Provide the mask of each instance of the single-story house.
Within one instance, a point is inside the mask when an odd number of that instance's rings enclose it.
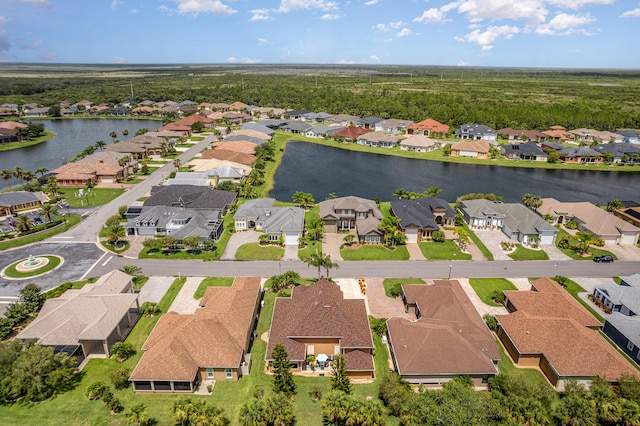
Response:
[[[209,211],[178,207],[161,206],[142,207],[137,216],[129,218],[124,227],[128,235],[136,235],[153,237],[159,235],[169,235],[180,241],[189,236],[198,236],[202,242],[210,240],[218,241],[224,231],[220,217],[220,211],[214,210]]]
[[[374,129],[376,124],[384,120],[385,119],[378,117],[374,116],[370,116],[358,120],[356,123],[357,126],[367,129]]]
[[[303,134],[314,127],[310,124],[300,121],[291,120],[281,127],[282,131],[288,132],[296,134]]]
[[[633,245],[637,244],[640,233],[640,229],[632,224],[627,222],[589,202],[579,202],[575,203],[558,201],[552,198],[543,198],[541,206],[536,210],[541,216],[550,215],[553,219],[553,224],[563,224],[569,221],[574,221],[577,225],[579,230],[591,232],[597,238],[602,238],[606,243],[624,245]]]
[[[541,132],[545,135],[545,141],[552,142],[560,143],[561,142],[570,141],[574,139],[574,135],[566,131],[566,128],[559,126],[552,126],[549,130]]]
[[[434,135],[442,136],[446,135],[449,131],[450,127],[435,120],[431,118],[429,118],[422,121],[407,126],[407,134],[411,135],[420,134],[429,137],[433,134]]]
[[[199,158],[202,159],[216,159],[225,161],[229,161],[245,165],[249,165],[254,163],[257,158],[256,156],[248,153],[238,152],[232,150],[222,149],[218,149],[205,150]],[[251,145],[255,146],[255,144],[251,144]]]
[[[253,122],[249,122],[251,123],[245,123],[241,125],[241,129],[248,130],[253,130],[267,135],[273,137],[275,133],[276,132],[272,129],[262,124]]]
[[[255,337],[255,331],[260,306],[261,294],[260,277],[236,277],[231,287],[208,287],[194,314],[179,314],[171,311],[161,317],[142,347],[143,355],[129,378],[133,385],[134,391],[138,393],[193,393],[202,382],[211,381],[238,380],[241,376],[249,374],[251,361],[250,354],[250,347]]]
[[[456,129],[455,134],[456,137],[462,139],[477,140],[481,140],[488,141],[495,144],[497,137],[497,132],[488,126],[480,124],[475,123],[471,124],[465,124]]]
[[[323,220],[325,233],[336,233],[342,230],[346,230],[350,231],[355,229],[359,242],[364,243],[382,243],[383,233],[379,228],[380,221],[382,220],[382,214],[374,201],[354,196],[347,196],[323,201],[319,203],[319,217]]]
[[[319,123],[324,122],[334,116],[330,114],[325,112],[314,113],[316,112],[308,112],[310,113],[303,114],[301,118],[302,121],[315,123]]]
[[[405,150],[419,152],[427,152],[436,149],[440,147],[440,142],[433,139],[427,137],[421,134],[414,134],[414,135],[400,141],[399,145],[401,150]]]
[[[366,129],[356,126],[351,125],[336,132],[330,135],[332,139],[342,138],[349,141],[356,140],[363,134],[372,132],[372,129]]]
[[[407,127],[415,123],[409,120],[391,119],[386,119],[379,122],[375,123],[375,131],[397,134],[395,133],[407,133]]]
[[[614,213],[616,216],[634,225],[635,226],[640,228],[640,206],[636,206],[634,207],[629,207],[615,210]]]
[[[338,114],[331,117],[326,120],[326,121],[335,125],[350,126],[354,126],[362,119],[359,117],[347,114]]]
[[[319,369],[329,374],[330,370],[329,363],[335,355],[341,354],[345,359],[347,374],[351,379],[370,380],[374,378],[375,370],[373,359],[373,341],[366,310],[364,299],[345,299],[342,291],[339,286],[325,279],[321,279],[311,286],[295,286],[290,297],[277,297],[274,306],[266,354],[267,370],[271,371],[272,354],[276,344],[282,344],[286,349],[293,373],[301,373],[310,369],[308,355],[314,355]]]
[[[8,216],[21,213],[22,212],[39,208],[42,206],[42,200],[34,192],[18,191],[14,192],[0,193],[0,216]]]
[[[211,186],[211,182],[209,178],[205,172],[176,172],[174,178],[170,178],[163,182],[163,186],[180,185],[188,185],[209,187]]]
[[[583,146],[577,147],[564,147],[559,151],[561,159],[566,163],[601,163],[604,161],[604,157],[601,153],[594,149],[589,147]]]
[[[471,228],[477,228],[498,227],[509,238],[528,245],[534,244],[547,245],[554,245],[557,232],[556,227],[544,220],[537,214],[522,204],[518,203],[497,203],[484,199],[461,201],[461,211],[465,220]]]
[[[579,129],[569,130],[568,132],[572,134],[577,140],[592,143],[594,142],[599,143],[622,142],[623,137],[619,134],[607,131],[599,131],[594,129],[580,128]]]
[[[424,240],[430,239],[433,231],[440,230],[440,226],[453,226],[454,223],[455,213],[446,200],[434,197],[427,198],[395,200],[391,201],[391,214],[399,218],[401,221],[399,226],[406,238],[407,243],[417,243]]]
[[[242,128],[244,129],[236,130],[225,136],[224,140],[234,140],[229,138],[231,138],[235,136],[248,137],[259,139],[261,141],[260,144],[272,139],[272,134],[266,133],[253,129]]]
[[[531,141],[540,143],[546,139],[546,135],[541,132],[534,130],[523,130],[508,128],[498,129],[498,135],[506,136],[509,141]]]
[[[612,163],[618,163],[635,164],[640,163],[640,145],[628,143],[604,143],[593,148],[603,155],[610,153],[613,157]]]
[[[359,136],[357,140],[357,144],[369,146],[373,147],[392,148],[398,145],[399,138],[393,135],[387,134],[382,132],[374,131],[375,132],[366,133]]]
[[[594,288],[593,296],[600,301],[609,309],[613,312],[619,312],[624,315],[631,317],[640,315],[640,272],[632,276],[620,276],[620,285],[612,280],[605,283]],[[640,328],[637,333],[640,335]]]
[[[531,368],[539,368],[553,386],[562,391],[568,379],[574,379],[588,386],[594,376],[598,376],[611,383],[617,383],[622,374],[638,375],[637,370],[612,347],[599,333],[602,324],[588,312],[563,288],[557,283],[549,278],[544,277],[533,282],[531,291],[504,290],[508,315],[497,315],[498,325],[497,334],[508,353],[518,367]]]
[[[204,173],[211,183],[215,186],[222,182],[230,181],[232,182],[239,183],[246,178],[248,174],[250,169],[248,170],[244,168],[231,166],[227,165],[228,166],[221,166],[215,167],[205,171]]]
[[[304,135],[308,137],[317,138],[331,137],[334,133],[340,131],[345,127],[341,126],[317,125],[304,132]]]
[[[101,182],[114,183],[119,179],[124,177],[124,167],[129,167],[116,164],[98,161],[94,163],[68,163],[52,171],[56,178],[58,186],[63,187],[85,187],[89,184],[96,184]]]
[[[466,157],[482,159],[487,159],[489,156],[489,142],[485,140],[472,140],[468,141],[464,141],[451,144],[451,150],[450,155],[456,157]]]
[[[49,107],[36,107],[25,111],[24,114],[25,117],[41,117],[48,116],[49,112]]]
[[[618,312],[614,312],[606,317],[605,324],[602,331],[623,351],[637,364],[640,364],[640,316],[627,316]]]
[[[505,157],[508,159],[521,160],[538,161],[547,162],[548,156],[542,149],[542,148],[532,141],[528,141],[518,144],[500,145],[500,149]]]
[[[270,236],[270,241],[277,242],[280,237],[284,238],[284,245],[298,245],[304,231],[304,210],[298,207],[274,207],[275,199],[264,198],[249,200],[240,206],[234,215],[235,227],[235,232],[245,231],[251,229],[264,232]]]
[[[54,351],[62,351],[87,357],[91,355],[110,356],[112,344],[125,339],[139,318],[138,295],[132,291],[132,277],[118,270],[114,270],[102,276],[94,283],[87,284],[79,290],[70,289],[57,298],[47,299],[37,317],[15,337],[20,340],[34,340],[40,345],[54,347]]]
[[[247,154],[254,155],[256,149],[258,145],[256,143],[249,141],[244,140],[240,141],[221,141],[211,144],[211,148],[215,150],[227,150],[235,152],[239,152]],[[202,158],[208,158],[203,156]]]
[[[628,143],[636,144],[640,143],[640,131],[633,129],[619,129],[615,132],[623,137],[623,142]]]
[[[497,344],[487,326],[465,293],[458,281],[452,280],[434,280],[434,285],[402,285],[402,298],[407,312],[415,313],[415,321],[397,317],[388,318],[387,322],[389,349],[395,369],[401,377],[411,383],[429,386],[439,386],[459,376],[469,376],[477,387],[488,387],[488,379],[498,374],[497,364],[501,357]]]

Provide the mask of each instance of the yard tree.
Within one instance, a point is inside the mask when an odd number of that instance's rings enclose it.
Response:
[[[119,215],[112,215],[106,220],[105,225],[106,227],[110,227],[119,226],[120,224],[121,216]]]
[[[299,191],[296,191],[292,197],[292,201],[297,204],[302,208],[306,209],[315,204],[314,198],[312,194]]]
[[[339,266],[337,262],[332,261],[331,256],[328,254],[322,256],[321,263],[322,267],[325,268],[326,273],[326,277],[329,278],[330,274],[329,275],[330,270],[335,268],[339,268]]]
[[[138,136],[143,135],[148,132],[149,132],[149,129],[147,128],[141,128],[136,131],[135,136]]]
[[[148,408],[144,403],[137,403],[130,406],[129,410],[125,414],[125,421],[127,425],[136,426],[146,426],[151,425],[157,423],[150,416]]]
[[[191,235],[193,236],[188,236],[184,238],[183,238],[182,242],[185,247],[190,251],[193,253],[195,253],[200,245],[200,239],[201,238],[196,235]]]
[[[400,200],[401,199],[407,198],[408,194],[408,190],[407,192],[404,188],[398,188],[392,193],[392,197],[396,197]]]
[[[100,140],[98,140],[95,144],[94,146],[102,151],[106,147],[106,143],[104,141]]]
[[[195,426],[198,425],[224,426],[229,425],[231,421],[224,415],[224,410],[201,399],[192,399],[190,396],[176,399],[171,409],[172,420],[176,423],[186,426],[191,425]]]
[[[107,233],[107,240],[110,245],[114,246],[124,239],[126,232],[124,228],[120,225],[115,225],[117,226],[112,226],[108,228]]]
[[[522,196],[522,204],[523,204],[527,207],[532,210],[534,210],[538,208],[542,205],[542,201],[540,196],[536,196],[532,194],[528,193]]]
[[[125,273],[134,277],[140,276],[142,271],[140,267],[136,265],[124,265],[120,270],[120,271]]]
[[[370,426],[369,425],[381,426],[385,425],[383,406],[377,400],[366,400],[360,397],[349,395],[339,391],[332,390],[323,398],[322,407],[322,413],[326,424],[337,425]]]
[[[324,223],[322,219],[318,216],[314,216],[306,222],[306,226],[307,230],[312,236],[313,240],[316,241],[321,240],[324,228]]]
[[[40,173],[41,177],[43,178],[45,174],[49,171],[46,167],[41,167],[35,170],[36,173]]]
[[[33,227],[33,223],[30,217],[22,213],[22,215],[19,215],[16,221],[16,226],[20,232],[24,232],[28,231]]]
[[[391,246],[395,246],[397,242],[402,241],[402,234],[399,227],[401,221],[402,220],[395,216],[385,216],[379,225],[379,229],[383,231],[385,240],[387,245]]]
[[[615,200],[611,200],[607,205],[606,210],[610,212],[612,212],[618,209],[620,209],[624,208],[624,206],[620,200],[614,199]]]
[[[441,193],[442,191],[442,189],[437,187],[438,186],[431,186],[424,191],[423,194],[426,197],[434,197]]]
[[[353,386],[347,374],[346,362],[343,355],[337,354],[331,362],[331,366],[332,370],[331,375],[331,389],[340,391],[346,394],[350,394],[353,390]]]
[[[343,239],[344,243],[348,246],[350,246],[353,244],[355,237],[353,234],[347,234]]]
[[[52,215],[56,215],[57,214],[57,210],[55,205],[51,203],[46,203],[42,205],[41,210],[42,214],[44,214],[49,220],[50,222],[52,219]]]
[[[33,283],[28,283],[23,289],[19,291],[19,301],[25,306],[26,310],[30,313],[34,313],[39,312],[44,304],[46,298],[41,292],[41,288],[37,285]]]
[[[296,420],[293,410],[293,405],[290,398],[282,392],[262,398],[254,397],[242,405],[239,415],[239,425],[244,426],[269,425],[289,426],[296,424]]]
[[[578,231],[575,236],[579,239],[579,243],[577,246],[577,251],[581,254],[588,254],[590,246],[594,241],[594,234],[587,231]]]
[[[205,127],[203,122],[201,121],[195,121],[191,126],[191,131],[194,133],[201,133],[204,129]]]
[[[469,243],[470,243],[470,239],[469,234],[465,228],[461,227],[456,227],[454,231],[458,244],[458,245],[462,251],[464,251]]]
[[[307,264],[307,268],[312,266],[317,267],[318,275],[318,279],[320,278],[323,259],[323,255],[320,251],[316,250],[316,251],[312,253],[303,260],[303,262]]]
[[[264,183],[265,182],[264,177],[264,172],[258,169],[254,168],[245,179],[248,185],[254,186],[258,186]]]
[[[115,356],[118,362],[122,362],[126,360],[137,353],[133,345],[129,342],[117,342],[112,345],[111,350],[112,355]]]
[[[10,170],[9,169],[5,169],[0,172],[3,180],[8,180],[12,178],[12,174]]]
[[[272,366],[273,375],[272,384],[274,392],[278,393],[282,393],[288,396],[293,396],[296,392],[296,385],[293,379],[293,376],[291,372],[291,365],[288,358],[288,354],[285,348],[282,344],[278,343],[275,346],[271,356],[273,357]]]

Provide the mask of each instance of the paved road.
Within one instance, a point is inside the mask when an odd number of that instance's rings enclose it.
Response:
[[[55,237],[55,240],[69,242],[96,242],[97,235],[107,219],[112,215],[117,213],[118,207],[131,204],[138,199],[142,197],[150,190],[152,186],[157,185],[175,169],[173,162],[169,162],[155,171],[142,182],[138,184],[107,204],[95,210],[80,223],[70,230]],[[196,144],[183,153],[179,157],[183,165],[198,153],[217,140],[215,136],[211,135]]]

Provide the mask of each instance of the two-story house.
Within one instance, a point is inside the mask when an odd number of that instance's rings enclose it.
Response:
[[[324,222],[324,228],[326,233],[335,233],[346,230],[348,231],[355,230],[361,243],[378,243],[382,242],[383,233],[379,228],[379,224],[382,218],[382,214],[374,201],[354,196],[344,197],[326,200],[319,203],[319,216]]]
[[[497,132],[493,129],[485,125],[475,123],[473,124],[465,124],[456,129],[455,134],[456,137],[461,139],[478,140],[485,140],[491,142],[495,144],[497,137]]]

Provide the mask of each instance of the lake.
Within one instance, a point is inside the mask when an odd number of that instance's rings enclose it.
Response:
[[[275,175],[275,185],[269,196],[282,201],[291,201],[292,194],[297,191],[310,192],[317,201],[324,200],[330,192],[335,192],[337,196],[354,195],[371,199],[378,197],[384,201],[392,199],[391,194],[398,188],[420,192],[431,186],[443,189],[439,197],[453,202],[458,196],[473,192],[493,193],[503,196],[506,202],[520,202],[523,194],[530,193],[543,197],[552,197],[562,201],[587,201],[605,205],[612,199],[640,201],[640,173],[593,172],[587,171],[534,169],[462,164],[412,159],[369,153],[357,152],[303,142],[290,141],[287,145],[282,161]]]
[[[155,120],[109,119],[65,119],[63,120],[33,120],[45,125],[45,129],[56,134],[52,139],[37,145],[13,150],[0,152],[0,170],[7,169],[11,170],[18,165],[24,170],[34,171],[39,168],[44,167],[50,170],[56,169],[89,146],[94,145],[99,139],[110,145],[114,140],[108,135],[113,131],[118,134],[117,138],[121,140],[131,139],[140,128],[147,128],[152,131],[162,126],[162,122]],[[0,190],[19,183],[16,178],[5,181],[0,179]],[[128,130],[128,136],[122,136],[122,130]]]

